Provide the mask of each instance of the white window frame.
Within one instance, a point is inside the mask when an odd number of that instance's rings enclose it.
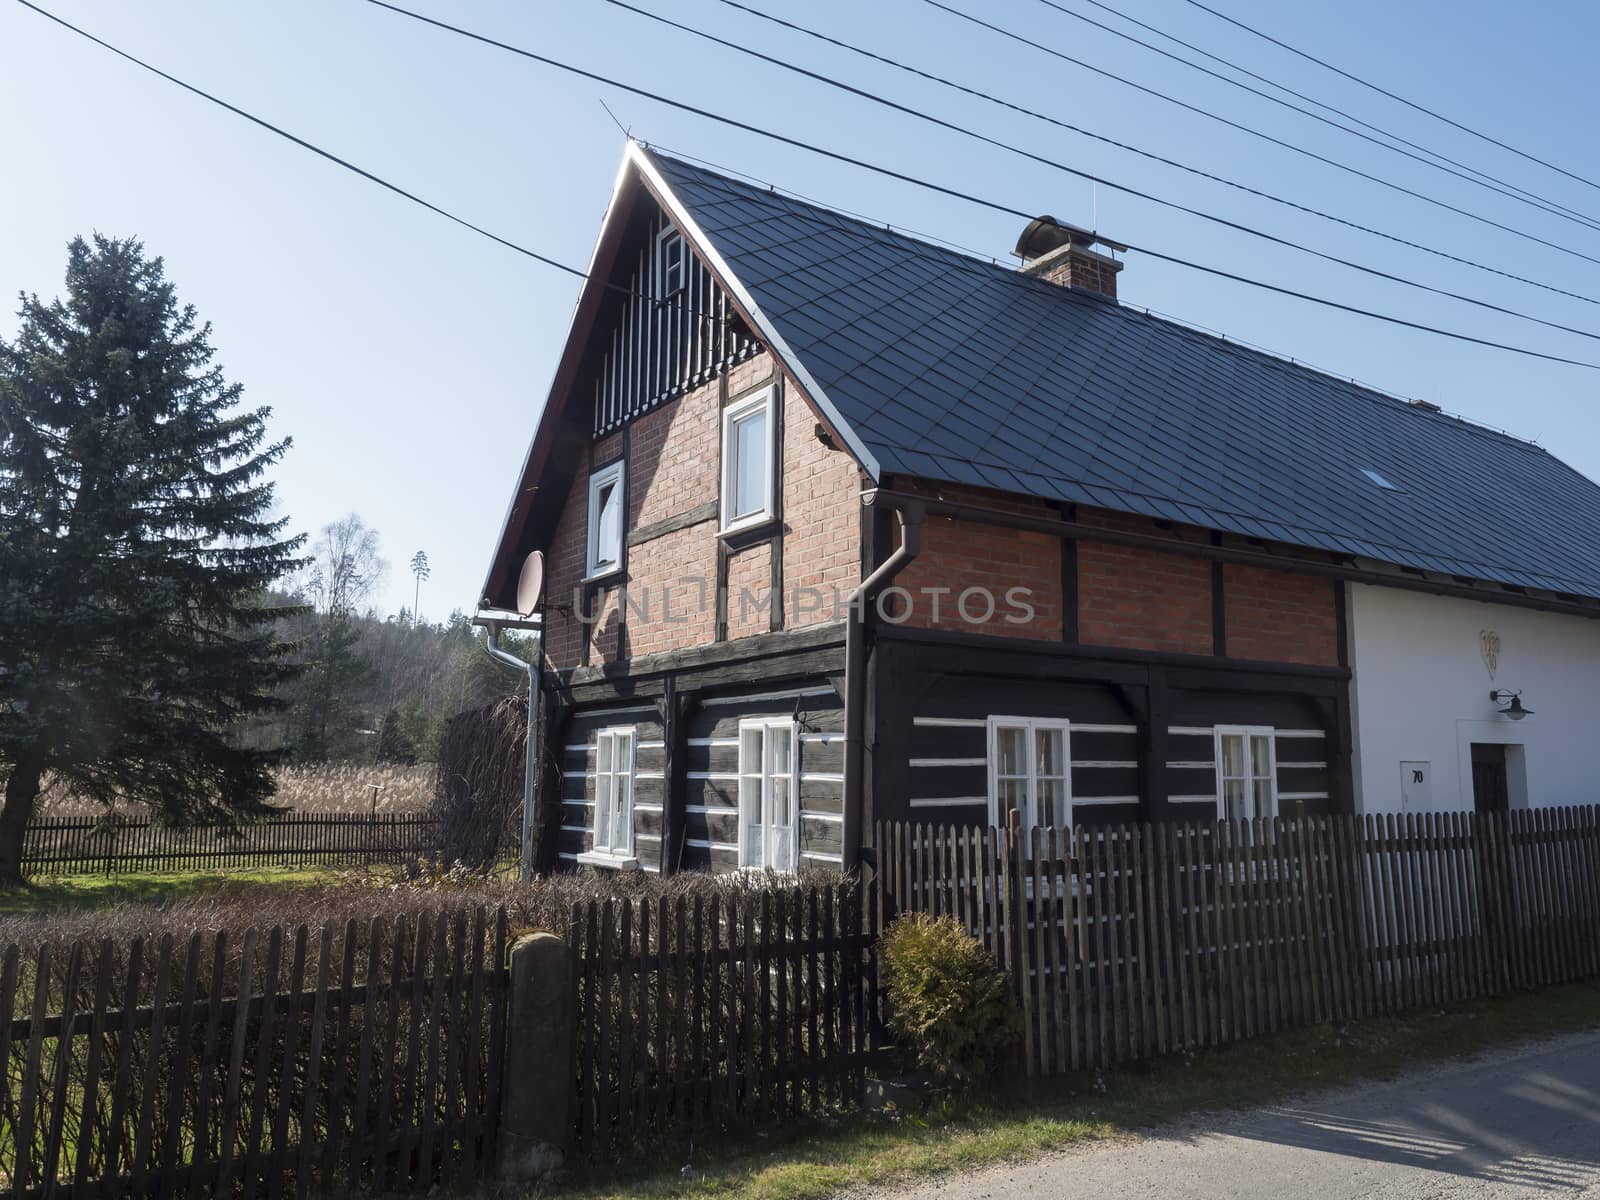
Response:
[[[627,523],[625,461],[620,459],[592,472],[589,477],[586,549],[586,579],[601,578],[621,571]],[[604,548],[600,544],[600,509],[598,501],[604,487],[615,484],[617,502],[620,506],[614,558],[601,558]]]
[[[741,869],[790,873],[797,868],[799,860],[799,757],[800,749],[798,723],[792,718],[751,717],[740,720],[738,744],[738,864]],[[753,781],[759,789],[759,796],[762,854],[760,863],[750,861],[747,833],[751,814],[745,788]],[[773,780],[786,777],[788,783],[790,824],[786,833],[770,821],[773,798]],[[771,733],[774,729],[787,732],[790,747],[788,772],[781,775],[771,769]],[[752,770],[745,757],[746,732],[754,729],[761,729],[761,762]],[[786,850],[789,866],[773,867],[779,850]],[[786,846],[779,840],[787,838]]]
[[[769,386],[728,406],[722,413],[721,530],[727,533],[764,524],[776,517],[776,425],[779,416],[776,403],[777,385]],[[733,509],[737,487],[737,465],[733,433],[737,424],[758,411],[766,413],[766,436],[763,453],[766,466],[766,480],[762,507],[759,511],[735,517]]]
[[[1232,819],[1227,811],[1225,782],[1227,778],[1242,778],[1247,784],[1253,810],[1255,806],[1255,782],[1263,778],[1269,783],[1270,812],[1255,814],[1264,817],[1276,817],[1279,813],[1278,786],[1276,772],[1275,727],[1269,726],[1220,725],[1214,728],[1214,756],[1217,811],[1219,821]],[[1244,758],[1247,774],[1242,777],[1224,777],[1223,739],[1229,737],[1244,737]],[[1250,740],[1257,737],[1264,738],[1267,746],[1267,774],[1263,776],[1255,774],[1253,767],[1254,760],[1250,752]]]
[[[1064,719],[998,715],[990,715],[987,724],[987,776],[988,810],[990,825],[1003,825],[999,804],[999,773],[998,734],[1001,729],[1021,728],[1027,732],[1027,774],[1008,778],[1026,779],[1027,787],[1026,807],[1022,819],[1022,832],[1029,833],[1032,829],[1048,827],[1037,822],[1038,806],[1038,787],[1036,737],[1039,731],[1059,731],[1061,735],[1063,801],[1065,810],[1065,824],[1059,828],[1073,828],[1073,798],[1071,772],[1071,744],[1070,721]]]
[[[639,866],[634,851],[634,825],[637,745],[637,726],[610,726],[597,731],[595,736],[594,811],[591,826],[592,848],[578,856],[578,862],[596,866],[632,868]]]
[[[656,266],[657,300],[664,300],[687,287],[689,255],[686,241],[680,231],[668,223],[657,235],[655,244]],[[667,276],[667,250],[675,241],[679,246],[678,278],[675,286],[669,286]]]

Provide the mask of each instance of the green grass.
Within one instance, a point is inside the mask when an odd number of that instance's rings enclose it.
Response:
[[[962,1170],[1125,1136],[1181,1117],[1272,1102],[1301,1091],[1392,1076],[1403,1070],[1525,1040],[1600,1026],[1600,983],[1590,983],[1406,1014],[1267,1037],[1191,1057],[1161,1060],[1145,1071],[1108,1073],[1099,1090],[1092,1074],[1028,1081],[959,1096],[932,1113],[894,1117],[854,1113],[826,1120],[791,1121],[761,1133],[697,1146],[691,1158],[685,1146],[658,1147],[649,1160],[579,1169],[557,1184],[531,1193],[596,1199],[617,1197],[718,1197],[727,1200],[818,1200],[851,1190]]]
[[[306,868],[267,868],[201,872],[158,872],[111,875],[77,875],[37,880],[21,891],[0,891],[0,915],[40,914],[55,911],[78,911],[129,903],[166,903],[210,891],[223,885],[246,884],[293,886],[307,886],[332,879],[334,873],[326,869],[310,867]]]

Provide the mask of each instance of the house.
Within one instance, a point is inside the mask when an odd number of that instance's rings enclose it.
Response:
[[[858,862],[878,819],[1039,824],[1587,802],[1588,725],[1600,640],[1600,489],[1536,446],[1154,316],[1117,301],[1122,247],[1045,217],[1021,232],[1021,269],[997,265],[630,143],[559,365],[485,583],[484,604],[511,608],[523,561],[544,555],[543,647],[552,691],[541,811],[546,861],[670,869]]]

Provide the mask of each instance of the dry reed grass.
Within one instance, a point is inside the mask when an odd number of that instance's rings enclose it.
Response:
[[[41,911],[0,916],[0,947],[16,944],[25,959],[46,942],[59,946],[108,940],[123,945],[136,936],[187,938],[192,931],[226,930],[237,947],[246,929],[331,923],[336,931],[352,919],[363,926],[373,918],[464,909],[505,907],[512,935],[541,929],[566,934],[574,904],[609,898],[667,898],[739,894],[838,881],[837,873],[808,866],[798,878],[741,873],[722,875],[684,873],[665,877],[651,873],[578,870],[527,883],[489,879],[460,869],[433,873],[417,868],[345,872],[325,882],[288,885],[257,882],[231,883],[168,903],[123,903],[102,909]]]
[[[430,763],[407,766],[388,764],[344,764],[282,766],[275,773],[277,789],[270,803],[294,811],[325,813],[368,813],[374,808],[373,787],[378,787],[376,809],[380,813],[422,813],[429,807],[433,794],[435,769]],[[57,780],[47,782],[37,811],[39,818],[100,815],[104,808],[91,798],[79,796]],[[127,806],[129,815],[142,814],[142,806]]]

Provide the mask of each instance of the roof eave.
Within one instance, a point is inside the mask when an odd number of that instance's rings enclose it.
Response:
[[[751,321],[759,335],[773,353],[779,357],[812,402],[847,445],[863,469],[875,483],[881,477],[881,467],[876,457],[831,401],[798,354],[793,350],[674,192],[655,164],[648,150],[638,143],[629,142],[627,160],[637,165],[651,191],[692,241],[711,270]]]
[[[555,418],[552,404],[563,381],[575,368],[584,351],[581,327],[591,321],[601,294],[606,289],[608,272],[600,270],[602,255],[613,255],[622,222],[620,216],[629,174],[634,165],[631,155],[625,154],[618,168],[608,205],[586,269],[586,275],[575,301],[561,355],[553,372],[533,435],[530,440],[522,471],[508,504],[480,597],[480,604],[492,600],[503,570],[515,519],[532,500],[532,480],[538,473],[536,459],[544,448],[541,443]]]

